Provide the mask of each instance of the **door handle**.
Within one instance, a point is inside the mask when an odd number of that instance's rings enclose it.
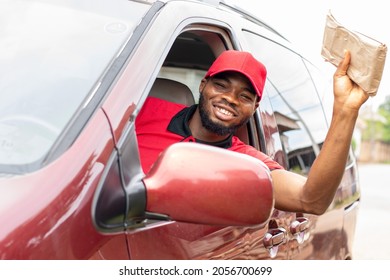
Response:
[[[283,228],[273,228],[268,230],[264,237],[263,242],[265,248],[269,251],[271,258],[275,257],[278,251],[279,246],[284,243],[286,242],[287,238],[286,230]]]
[[[303,243],[306,231],[308,229],[309,225],[309,219],[308,219],[304,217],[297,217],[295,221],[293,221],[290,225],[290,230],[291,234],[295,236],[299,244]]]

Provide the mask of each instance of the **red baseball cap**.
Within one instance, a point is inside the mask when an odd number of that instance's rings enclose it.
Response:
[[[246,76],[250,81],[260,99],[261,99],[264,86],[266,79],[267,70],[264,65],[254,58],[252,54],[248,52],[233,50],[228,50],[221,53],[213,63],[206,74],[205,78],[211,77],[219,73],[227,71],[233,71],[238,72]]]

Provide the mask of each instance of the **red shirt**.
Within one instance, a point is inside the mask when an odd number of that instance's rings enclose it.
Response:
[[[253,147],[244,143],[237,137],[233,135],[222,141],[210,143],[198,140],[193,137],[188,126],[188,122],[192,116],[196,109],[197,104],[190,107],[180,104],[170,102],[153,97],[148,97],[136,119],[136,131],[142,167],[146,174],[161,152],[174,143],[183,142],[195,142],[204,143],[249,155],[259,159],[265,163],[270,170],[278,169],[282,169],[283,167],[266,155]]]

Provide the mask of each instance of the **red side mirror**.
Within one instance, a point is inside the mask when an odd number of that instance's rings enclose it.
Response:
[[[273,193],[272,184],[268,168],[260,161],[249,156],[223,149],[195,143],[180,143],[173,145],[163,152],[148,174],[143,180],[146,188],[147,205],[145,211],[167,215],[173,220],[191,223],[220,225],[251,225],[264,223],[268,220],[273,208]]]

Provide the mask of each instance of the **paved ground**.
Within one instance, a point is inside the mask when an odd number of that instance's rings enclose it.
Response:
[[[359,168],[362,196],[355,236],[354,249],[354,260],[390,260],[390,165],[382,164],[364,164],[360,163]]]

